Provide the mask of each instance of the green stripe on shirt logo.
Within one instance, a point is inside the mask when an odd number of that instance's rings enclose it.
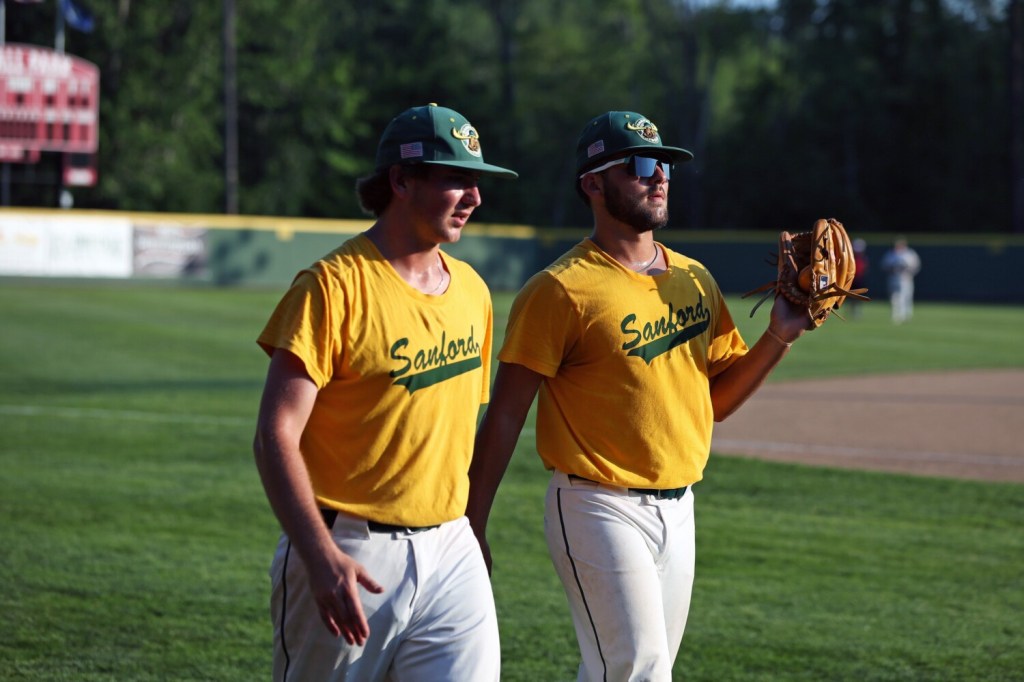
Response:
[[[706,319],[698,323],[691,325],[672,335],[660,338],[643,346],[636,347],[629,351],[627,355],[641,357],[648,365],[656,357],[667,352],[704,332],[708,329],[710,321]]]
[[[404,376],[396,380],[394,384],[406,387],[410,394],[418,390],[444,381],[451,378],[474,370],[481,367],[481,360],[478,356],[422,372],[417,374]]]

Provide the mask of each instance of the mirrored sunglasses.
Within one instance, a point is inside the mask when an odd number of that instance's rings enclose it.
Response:
[[[663,160],[644,156],[633,155],[623,158],[613,160],[581,174],[580,178],[587,174],[601,172],[617,165],[625,164],[627,173],[638,178],[648,178],[654,175],[656,168],[660,165],[667,181],[670,177],[670,172],[672,164]]]

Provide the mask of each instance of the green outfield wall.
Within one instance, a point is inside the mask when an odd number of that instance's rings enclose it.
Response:
[[[370,225],[370,220],[328,220],[241,216],[23,209],[0,209],[0,276],[168,279],[224,285],[285,287],[299,270]],[[923,267],[915,282],[919,300],[968,301],[1024,304],[1024,236],[981,234],[948,235],[908,234],[910,244],[921,256]],[[472,264],[494,290],[516,291],[527,278],[587,235],[588,229],[540,229],[527,226],[480,224],[467,226],[460,242],[444,247],[447,252]],[[727,293],[742,293],[771,280],[774,270],[765,261],[776,249],[775,234],[762,232],[686,231],[667,229],[657,233],[661,242],[706,264]],[[885,297],[885,277],[878,267],[895,234],[854,233],[868,242],[868,286],[875,297]]]

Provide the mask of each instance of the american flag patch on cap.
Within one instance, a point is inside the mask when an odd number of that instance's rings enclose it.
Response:
[[[598,140],[590,145],[587,150],[587,154],[588,158],[592,157],[597,154],[602,153],[605,149],[603,140]]]
[[[423,155],[423,147],[422,142],[414,142],[400,145],[400,158],[405,159],[409,158],[422,157]]]

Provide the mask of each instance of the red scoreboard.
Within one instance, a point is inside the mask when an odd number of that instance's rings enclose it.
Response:
[[[99,68],[86,60],[32,45],[7,44],[0,48],[0,162],[31,163],[38,161],[40,152],[59,152],[78,155],[93,155],[98,147],[99,92]]]

